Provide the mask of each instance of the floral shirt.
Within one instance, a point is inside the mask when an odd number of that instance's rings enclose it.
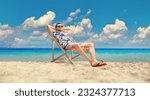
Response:
[[[54,33],[53,31],[53,36],[57,39],[61,46],[65,49],[66,47],[67,46],[74,41],[69,37],[67,33],[56,31]]]

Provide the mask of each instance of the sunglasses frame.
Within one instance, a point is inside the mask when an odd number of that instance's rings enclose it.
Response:
[[[64,26],[59,26],[59,25],[56,27],[62,27]]]

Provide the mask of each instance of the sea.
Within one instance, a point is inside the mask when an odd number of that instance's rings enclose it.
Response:
[[[96,48],[96,56],[98,60],[103,60],[107,62],[150,62],[150,48],[146,49],[148,48]],[[52,49],[50,48],[0,48],[0,61],[28,61],[43,62],[47,62],[51,61],[52,53]],[[62,53],[60,49],[59,48],[55,48],[55,57],[59,56]],[[73,60],[77,61],[84,61],[86,60],[81,57],[79,57]],[[87,54],[90,58],[90,54],[88,53]],[[75,55],[78,53],[76,52],[73,54]],[[61,58],[64,59],[66,58]],[[69,55],[71,55],[70,53]]]

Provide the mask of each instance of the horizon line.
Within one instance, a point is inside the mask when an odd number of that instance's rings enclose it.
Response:
[[[0,49],[52,49],[51,47],[49,48],[48,47],[42,48],[33,48],[29,47],[25,48],[27,47],[20,48],[16,48],[4,47],[0,47]],[[150,48],[121,48],[123,47],[119,48],[111,47],[113,48],[109,47],[111,48],[94,48],[97,49],[150,49]],[[61,49],[59,48],[55,47],[57,48],[53,48],[56,49]]]

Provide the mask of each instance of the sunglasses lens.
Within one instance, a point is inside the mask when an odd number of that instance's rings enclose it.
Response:
[[[64,27],[62,26],[56,26],[59,27]]]

